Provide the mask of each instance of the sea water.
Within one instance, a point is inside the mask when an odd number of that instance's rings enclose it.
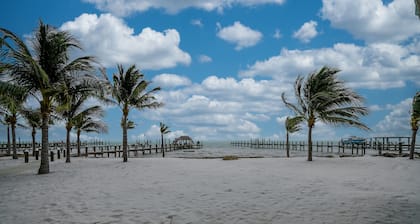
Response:
[[[268,149],[244,147],[239,147],[231,145],[230,142],[215,142],[203,142],[203,148],[199,149],[183,149],[175,151],[166,152],[165,156],[175,158],[221,158],[225,156],[231,155],[244,158],[267,158],[286,157],[286,149]],[[289,154],[293,157],[299,156],[303,156],[307,155],[307,151],[301,151],[291,150]],[[161,152],[157,154],[153,153],[150,155],[146,155],[146,157],[157,157],[161,156]]]

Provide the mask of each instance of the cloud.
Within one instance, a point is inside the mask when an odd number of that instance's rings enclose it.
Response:
[[[214,76],[209,76],[200,83],[194,83],[184,88],[172,89],[165,89],[159,92],[158,99],[165,103],[166,106],[153,111],[144,111],[138,114],[140,120],[140,117],[158,121],[163,120],[167,121],[169,126],[171,123],[177,125],[177,130],[181,130],[193,137],[203,139],[203,135],[208,139],[235,138],[242,137],[240,138],[256,137],[261,134],[261,122],[269,122],[271,117],[275,116],[285,109],[280,102],[280,95],[282,91],[290,90],[291,85],[278,82],[275,80],[255,80],[247,78],[238,80],[231,77],[225,78]]]
[[[167,74],[165,73],[155,76],[153,79],[154,84],[161,87],[165,88],[166,87],[170,88],[182,86],[186,86],[191,85],[191,81],[187,77],[181,76],[174,74]]]
[[[318,69],[325,65],[336,67],[342,70],[339,75],[350,87],[370,89],[383,89],[404,87],[408,81],[419,85],[418,76],[420,72],[420,57],[409,47],[392,44],[373,44],[363,47],[352,44],[337,43],[331,48],[325,48],[306,50],[294,50],[282,49],[279,55],[271,57],[265,60],[256,62],[247,69],[239,72],[242,77],[267,76],[286,82],[292,82],[297,75],[305,75]]]
[[[410,113],[412,101],[412,98],[408,98],[391,107],[391,111],[375,126],[374,131],[375,136],[411,136],[410,117]]]
[[[317,22],[311,20],[311,21],[304,23],[298,31],[294,32],[293,37],[300,40],[300,41],[304,43],[308,43],[314,38],[318,35],[318,33],[316,29],[317,25]]]
[[[212,62],[212,58],[206,55],[201,55],[198,57],[198,61],[201,63],[207,63]]]
[[[345,1],[339,0],[323,0],[323,5],[321,11],[322,18],[329,20],[333,27],[346,30],[357,38],[370,42],[400,42],[420,33],[420,23],[414,13],[414,1],[410,0],[394,0],[387,4],[386,4],[381,0],[368,0],[370,1],[360,0]]]
[[[240,50],[244,48],[253,46],[257,44],[261,39],[263,35],[258,31],[252,29],[248,27],[243,25],[238,21],[236,21],[232,26],[224,27],[220,27],[220,24],[217,26],[221,28],[220,29],[217,34],[218,37],[230,43],[236,44],[235,50]]]
[[[229,8],[235,5],[239,5],[249,7],[260,5],[269,4],[275,4],[279,5],[283,4],[286,0],[188,0],[184,1],[162,0],[117,0],[119,1],[111,0],[83,0],[89,3],[95,4],[96,8],[105,11],[121,16],[126,16],[131,14],[135,12],[143,12],[152,9],[164,9],[167,13],[174,14],[184,9],[190,8],[194,8],[201,9],[207,11],[212,11],[216,10],[222,13],[224,8]]]
[[[191,19],[191,24],[198,27],[203,27],[204,26],[200,19],[193,19],[192,21]]]
[[[281,34],[279,29],[276,29],[274,35],[273,33],[273,38],[276,39],[280,39],[282,36],[282,34]]]
[[[190,55],[179,48],[181,39],[177,30],[173,29],[168,29],[163,32],[159,32],[147,27],[143,29],[140,33],[135,34],[133,29],[127,26],[124,21],[110,14],[101,14],[99,17],[95,14],[83,14],[73,20],[65,23],[59,28],[70,32],[80,40],[87,54],[91,54],[97,57],[100,62],[107,67],[113,67],[118,63],[127,64],[142,63],[138,66],[143,69],[159,69],[175,67],[180,64],[189,65],[191,61]]]

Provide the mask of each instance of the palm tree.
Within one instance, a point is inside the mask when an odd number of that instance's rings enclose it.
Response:
[[[162,156],[165,157],[164,141],[163,136],[163,135],[168,133],[170,132],[169,127],[164,124],[165,123],[160,122],[160,128],[161,138],[161,142]]]
[[[290,152],[289,154],[290,149],[289,142],[289,133],[293,133],[297,132],[301,130],[301,127],[298,125],[303,121],[301,117],[292,117],[294,118],[287,117],[285,121],[286,135],[286,155],[288,159],[290,156]]]
[[[415,4],[415,15],[419,17],[420,20],[420,0],[414,0]]]
[[[40,109],[36,109],[32,110],[30,109],[27,109],[23,110],[22,114],[25,119],[27,123],[32,129],[31,133],[32,139],[32,152],[33,156],[35,155],[36,145],[36,129],[38,129],[42,127],[41,113]]]
[[[297,104],[293,104],[287,101],[285,97],[285,93],[282,93],[282,99],[285,105],[293,111],[299,119],[301,119],[307,123],[308,129],[308,161],[312,161],[312,130],[314,127],[317,120],[327,123],[338,125],[345,125],[357,127],[365,130],[369,130],[369,128],[359,120],[359,116],[368,114],[367,108],[362,106],[363,98],[351,89],[345,87],[343,82],[337,79],[336,74],[340,71],[337,69],[324,66],[319,71],[311,73],[306,79],[300,76],[297,77],[294,87]]]
[[[33,50],[32,52],[22,40],[10,31],[6,29],[0,28],[2,51],[6,58],[0,67],[4,68],[2,72],[10,77],[12,81],[25,88],[32,97],[39,102],[42,116],[42,138],[41,161],[38,173],[43,174],[49,173],[48,146],[48,133],[50,114],[52,113],[57,97],[61,90],[57,88],[63,80],[66,75],[92,69],[93,58],[88,56],[77,58],[73,60],[69,60],[69,53],[74,49],[81,49],[80,44],[67,32],[58,30],[55,28],[45,24],[41,20],[32,40]]]
[[[1,124],[7,126],[7,148],[6,155],[9,156],[10,156],[11,152],[10,133],[10,125],[8,123],[8,115],[3,113],[4,112],[0,112],[1,113],[3,117],[4,118],[0,120],[0,122]]]
[[[135,65],[131,66],[125,71],[122,65],[117,65],[118,73],[113,75],[113,84],[108,79],[108,84],[110,88],[113,99],[108,99],[108,101],[112,102],[117,105],[118,105],[122,112],[121,126],[123,131],[123,161],[127,162],[128,158],[127,149],[127,131],[130,123],[128,119],[130,109],[134,108],[141,110],[148,108],[154,109],[160,107],[162,104],[156,101],[154,93],[160,90],[160,87],[153,88],[152,90],[147,90],[148,85],[149,87],[150,82],[144,80],[144,75],[137,69]]]
[[[71,146],[70,137],[70,133],[74,125],[74,120],[76,116],[86,110],[89,110],[89,108],[84,109],[85,103],[89,98],[94,96],[98,94],[101,95],[100,93],[102,88],[101,83],[95,76],[87,74],[83,76],[69,76],[65,77],[62,83],[61,87],[63,91],[58,95],[58,99],[59,105],[57,108],[57,110],[66,123],[66,163],[70,163],[70,144]]]
[[[82,111],[75,116],[73,120],[74,129],[76,130],[77,140],[77,154],[79,158],[81,156],[81,152],[80,147],[81,146],[80,137],[81,132],[94,132],[96,133],[107,132],[107,128],[106,124],[102,121],[94,118],[96,118],[103,117],[104,113],[104,112],[100,106],[92,106]]]
[[[26,96],[25,94],[18,94],[18,92],[14,92],[10,93],[11,92],[7,93],[1,93],[0,98],[0,102],[2,113],[5,114],[5,122],[9,125],[11,129],[12,141],[12,152],[13,150],[12,158],[14,159],[18,159],[16,145],[16,127],[18,123],[18,118],[21,111],[22,111]]]
[[[411,139],[410,158],[410,159],[414,159],[414,153],[416,141],[416,137],[417,133],[420,123],[420,92],[419,90],[413,98],[412,108],[411,119],[412,138]]]

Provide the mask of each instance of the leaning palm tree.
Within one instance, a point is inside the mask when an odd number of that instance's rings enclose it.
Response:
[[[292,117],[294,118],[287,117],[285,121],[286,135],[286,155],[288,159],[290,156],[290,152],[289,137],[289,133],[293,133],[297,132],[301,130],[301,128],[299,124],[303,121],[302,118],[303,117]]]
[[[74,129],[76,130],[77,140],[77,156],[79,157],[81,156],[81,152],[80,148],[81,146],[80,135],[82,131],[85,132],[93,132],[98,133],[107,132],[107,125],[102,121],[98,119],[104,116],[104,112],[102,108],[99,106],[93,106],[87,108],[76,115],[73,120]]]
[[[412,135],[411,142],[410,155],[410,159],[414,159],[414,153],[416,141],[416,137],[418,129],[420,125],[420,92],[419,90],[413,98],[412,108],[411,117],[411,122]]]
[[[27,91],[40,105],[42,121],[42,137],[41,160],[40,167],[37,173],[42,174],[49,173],[48,146],[48,132],[50,116],[53,110],[57,96],[60,92],[59,86],[65,76],[69,74],[89,70],[92,68],[93,58],[88,56],[77,58],[71,61],[68,54],[74,49],[81,49],[80,44],[67,32],[58,30],[55,28],[40,22],[38,27],[32,40],[32,50],[17,36],[7,29],[0,28],[0,36],[2,47],[0,53],[6,58],[2,63],[2,73],[10,77],[11,81],[27,89]]]
[[[108,79],[108,85],[111,89],[112,99],[108,99],[108,101],[112,102],[117,105],[118,105],[122,112],[121,126],[123,131],[123,161],[127,162],[128,158],[127,149],[127,130],[129,127],[130,123],[128,119],[129,113],[132,108],[137,108],[135,109],[142,110],[148,108],[154,109],[160,107],[162,104],[156,101],[156,98],[153,94],[160,90],[160,87],[157,87],[150,90],[146,90],[151,82],[144,80],[144,75],[137,69],[135,65],[131,66],[125,71],[122,65],[117,65],[118,73],[113,75],[113,80],[112,84]]]
[[[293,104],[286,100],[285,93],[282,93],[282,99],[285,105],[293,111],[299,119],[301,119],[306,122],[308,129],[308,161],[312,161],[312,130],[314,127],[317,120],[327,123],[338,125],[345,125],[357,127],[365,130],[369,130],[369,128],[359,120],[359,116],[367,115],[368,111],[366,107],[362,106],[363,98],[351,89],[345,87],[343,82],[338,80],[336,76],[339,70],[325,66],[318,71],[312,73],[305,79],[299,75],[297,78],[294,87],[297,104]]]
[[[160,128],[161,138],[161,142],[162,156],[165,157],[164,141],[163,137],[165,133],[166,134],[170,133],[169,127],[164,124],[165,123],[160,122]]]

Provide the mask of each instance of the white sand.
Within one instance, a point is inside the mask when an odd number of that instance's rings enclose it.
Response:
[[[382,158],[366,156],[359,158],[317,158],[312,162],[308,162],[302,157],[288,159],[284,158],[243,159],[235,161],[223,161],[219,159],[139,158],[130,158],[128,163],[122,163],[121,159],[72,158],[72,164],[65,164],[63,160],[51,163],[51,173],[47,175],[35,175],[39,162],[34,161],[29,164],[2,158],[0,168],[0,223],[164,223],[181,224],[273,223],[420,223],[420,160],[410,161],[406,158]]]

